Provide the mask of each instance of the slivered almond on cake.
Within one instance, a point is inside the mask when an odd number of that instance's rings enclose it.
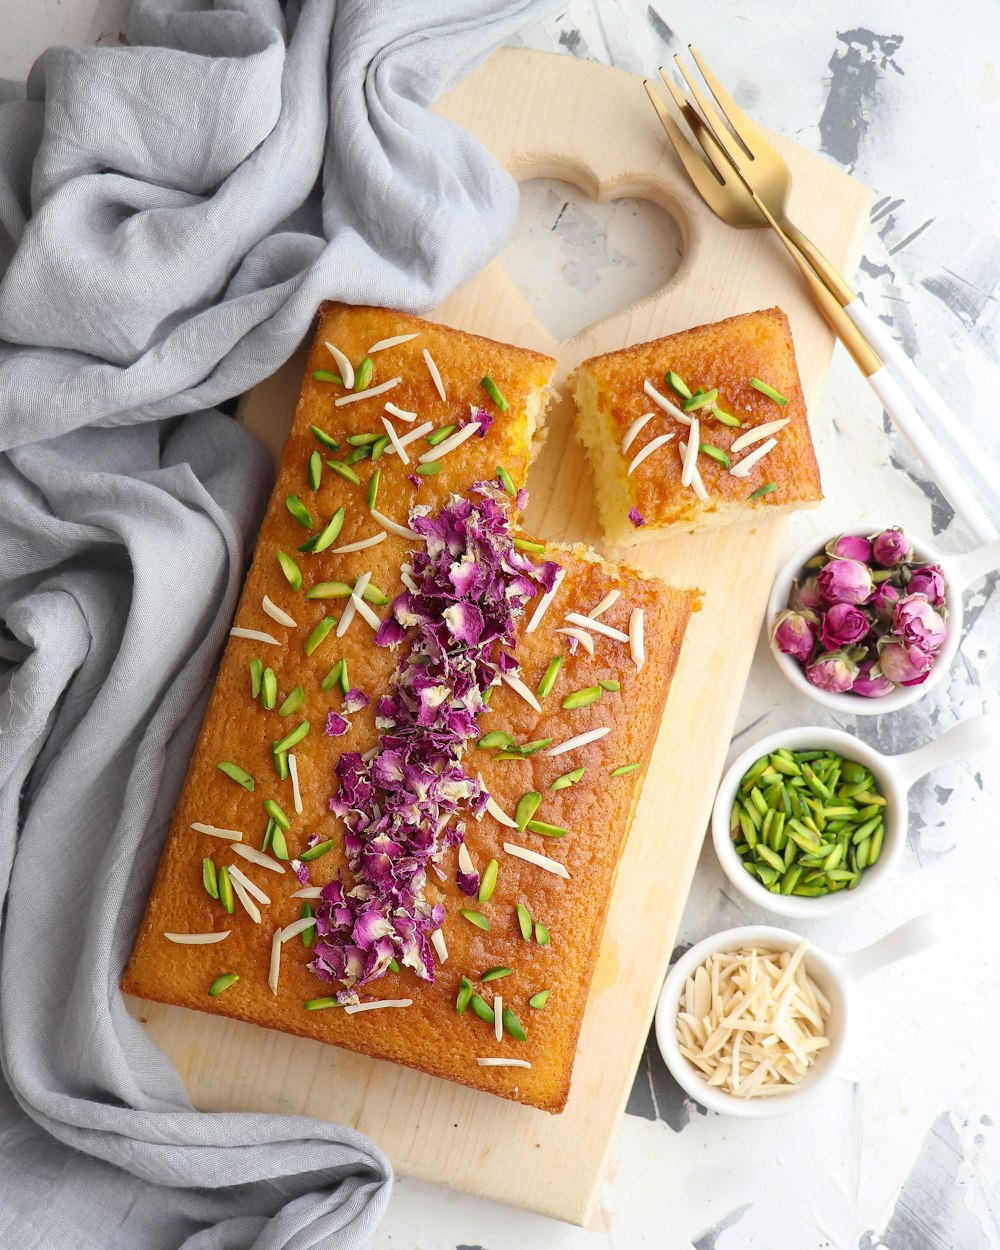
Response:
[[[554,546],[519,531],[526,475],[555,362],[544,356],[384,309],[323,306],[301,395],[223,660],[122,986],[133,995],[207,1011],[349,1048],[553,1112],[563,1109],[617,864],[634,813],[695,595],[603,560],[587,548]]]
[[[815,505],[823,497],[787,316],[774,308],[702,326],[583,361],[576,374],[577,427],[593,467],[600,520],[609,543],[631,545],[658,537],[670,527],[699,531],[749,519],[759,510],[784,512]]]

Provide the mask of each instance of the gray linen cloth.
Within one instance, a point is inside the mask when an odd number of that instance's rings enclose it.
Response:
[[[427,106],[522,24],[553,8],[551,0],[311,0],[284,8],[269,0],[135,0],[126,31],[132,47],[53,48],[35,65],[25,90],[0,84],[0,884],[6,897],[0,970],[0,1246],[57,1250],[357,1247],[367,1245],[390,1196],[391,1169],[378,1148],[353,1129],[281,1115],[194,1112],[174,1070],[125,1011],[119,985],[205,704],[272,473],[262,449],[229,418],[209,408],[268,375],[296,347],[323,297],[425,309],[478,269],[496,250],[516,212],[516,187],[471,137],[428,113]]]

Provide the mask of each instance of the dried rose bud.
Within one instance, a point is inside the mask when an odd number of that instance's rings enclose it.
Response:
[[[860,665],[859,672],[851,688],[852,693],[865,697],[873,698],[882,697],[892,692],[895,688],[894,684],[880,672],[875,676],[871,675],[876,663],[876,660],[866,660]]]
[[[893,614],[892,623],[893,632],[899,635],[906,643],[919,645],[923,650],[933,652],[940,648],[947,636],[947,629],[944,619],[933,607],[926,596],[922,594],[907,594],[898,601]]]
[[[909,686],[919,684],[925,681],[933,666],[934,658],[931,653],[914,644],[908,644],[901,638],[889,634],[878,641],[878,661],[883,674],[891,681],[897,685]]]
[[[857,664],[842,652],[831,652],[819,656],[816,661],[806,666],[806,676],[810,683],[821,689],[834,693],[845,693],[851,689],[859,671]]]
[[[934,607],[944,606],[946,594],[946,582],[941,569],[935,565],[928,565],[914,568],[906,588],[908,593],[923,593]]]
[[[901,529],[897,528],[889,528],[872,537],[872,548],[875,561],[886,568],[894,567],[904,562],[912,552],[911,544]]]
[[[857,642],[868,633],[870,626],[869,617],[859,608],[849,603],[838,603],[829,608],[822,618],[820,633],[824,645],[830,652]]]
[[[819,591],[816,576],[810,576],[800,584],[797,579],[793,581],[789,602],[790,607],[810,610],[821,611],[827,606],[825,600]]]
[[[873,555],[872,544],[870,540],[861,536],[847,535],[841,535],[827,544],[826,551],[829,556],[838,558],[856,560],[866,564],[872,563]]]
[[[819,620],[816,614],[808,610],[798,611],[787,609],[776,616],[771,637],[772,643],[782,652],[793,656],[804,663],[808,661],[815,645]]]
[[[889,581],[883,581],[877,585],[869,605],[874,611],[877,619],[880,623],[890,624],[895,607],[901,596],[901,591]]]
[[[859,604],[867,602],[873,593],[874,585],[870,570],[861,562],[850,559],[833,559],[821,569],[817,578],[818,589],[829,603],[840,603]]]

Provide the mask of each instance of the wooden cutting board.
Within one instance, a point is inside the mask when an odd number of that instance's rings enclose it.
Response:
[[[641,549],[640,563],[669,580],[704,590],[704,608],[692,620],[642,797],[620,868],[583,1029],[567,1109],[555,1117],[389,1064],[221,1018],[135,1000],[129,1006],[178,1066],[195,1105],[205,1109],[260,1109],[325,1117],[354,1125],[380,1144],[400,1172],[573,1222],[586,1223],[642,1050],[692,877],[759,631],[783,523],[776,518],[697,537],[684,534]],[[523,296],[495,261],[430,315],[436,320],[552,354],[560,361],[555,383],[565,397],[567,375],[585,357],[741,312],[780,304],[791,320],[804,391],[816,414],[833,342],[794,271],[769,233],[728,229],[701,204],[665,141],[638,76],[568,57],[505,48],[441,101],[438,111],[473,131],[517,179],[563,178],[597,199],[646,196],[676,217],[684,243],[683,264],[665,288],[559,344],[538,320]],[[563,397],[549,412],[547,442],[529,480],[528,530],[555,540],[581,540],[604,549],[594,512],[591,471],[571,430],[571,403]],[[870,200],[867,190],[812,154],[776,138],[795,177],[791,208],[835,265],[850,273],[856,264]],[[285,436],[304,368],[302,353],[244,398],[240,418],[278,454]]]

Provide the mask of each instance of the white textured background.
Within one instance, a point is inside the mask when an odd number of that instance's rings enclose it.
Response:
[[[860,989],[845,1076],[802,1112],[756,1124],[705,1115],[679,1092],[650,1046],[618,1135],[593,1230],[579,1230],[403,1179],[378,1239],[382,1250],[630,1250],[634,1247],[790,1250],[989,1250],[1000,1245],[1000,1159],[994,1122],[1000,1115],[996,1038],[1000,1021],[1000,967],[995,916],[1000,889],[1000,768],[983,756],[946,767],[913,788],[908,852],[897,878],[865,913],[805,928],[833,951],[861,945],[924,909],[939,912],[947,935],[938,948],[872,978]],[[741,104],[760,121],[826,156],[874,189],[872,222],[856,283],[868,302],[967,423],[992,463],[1000,454],[995,398],[1000,391],[1000,11],[995,0],[943,5],[926,0],[887,0],[876,6],[853,0],[657,0],[574,0],[552,20],[522,33],[523,44],[651,73],[687,42],[696,42]],[[677,265],[678,234],[661,211],[629,200],[598,207],[558,183],[526,184],[521,215],[503,259],[559,337],[663,283]],[[949,550],[967,549],[968,538],[879,411],[846,355],[838,350],[825,397],[814,413],[827,502],[790,526],[786,545],[854,523],[903,523]],[[842,719],[840,726],[890,753],[911,749],[973,712],[999,711],[1000,607],[995,574],[968,596],[962,651],[949,677],[914,708],[873,720]],[[0,0],[0,76],[23,77],[34,56],[51,42],[114,42],[120,25],[121,0]],[[783,684],[762,642],[743,704],[736,745],[785,725],[836,722]],[[765,918],[732,897],[706,846],[678,940],[686,946],[716,929]]]

